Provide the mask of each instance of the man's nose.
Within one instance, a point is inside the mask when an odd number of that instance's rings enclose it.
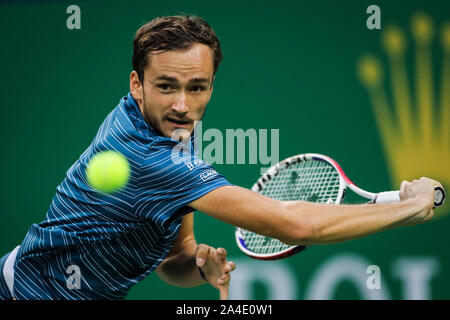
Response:
[[[187,113],[189,110],[189,106],[188,106],[186,101],[186,97],[183,92],[183,94],[181,94],[177,100],[172,106],[172,111],[176,113],[183,114]]]

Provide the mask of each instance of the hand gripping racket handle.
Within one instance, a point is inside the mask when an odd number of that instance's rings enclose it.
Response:
[[[400,202],[400,198],[399,193],[401,191],[390,191],[386,192],[382,192],[378,194],[374,200],[374,203],[385,203]],[[445,191],[442,187],[436,186],[433,188],[435,189],[435,193],[434,208],[442,206],[445,202],[445,200],[446,196]]]

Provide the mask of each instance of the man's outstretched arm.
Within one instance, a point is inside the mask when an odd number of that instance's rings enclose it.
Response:
[[[430,220],[433,216],[434,186],[441,186],[438,182],[424,177],[411,183],[404,181],[401,186],[400,193],[401,202],[389,204],[339,205],[313,203],[302,201],[293,201],[285,202],[271,199],[252,191],[235,186],[224,186],[213,191],[191,203],[190,206],[227,223],[249,230],[262,235],[278,239],[288,244],[299,245],[334,243],[361,237],[392,228],[422,223]]]

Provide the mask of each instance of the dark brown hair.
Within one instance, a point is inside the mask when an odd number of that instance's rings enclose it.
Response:
[[[214,32],[205,20],[195,16],[182,15],[176,16],[157,17],[139,28],[133,41],[133,51],[132,64],[133,68],[138,74],[141,83],[144,77],[144,70],[150,64],[149,55],[152,52],[161,52],[178,49],[184,50],[188,49],[195,43],[201,43],[207,45],[213,50],[214,60],[214,74],[216,74],[219,65],[223,57],[221,50],[219,41]]]

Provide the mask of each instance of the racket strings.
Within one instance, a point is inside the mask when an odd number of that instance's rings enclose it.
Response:
[[[280,170],[277,175],[268,181],[260,193],[271,198],[283,201],[295,201],[300,200],[321,203],[335,203],[339,193],[340,181],[340,176],[333,166],[326,162],[316,160],[300,161]],[[250,231],[241,229],[242,238],[248,250],[258,254],[268,254],[279,253],[293,247],[278,240],[263,236]]]

